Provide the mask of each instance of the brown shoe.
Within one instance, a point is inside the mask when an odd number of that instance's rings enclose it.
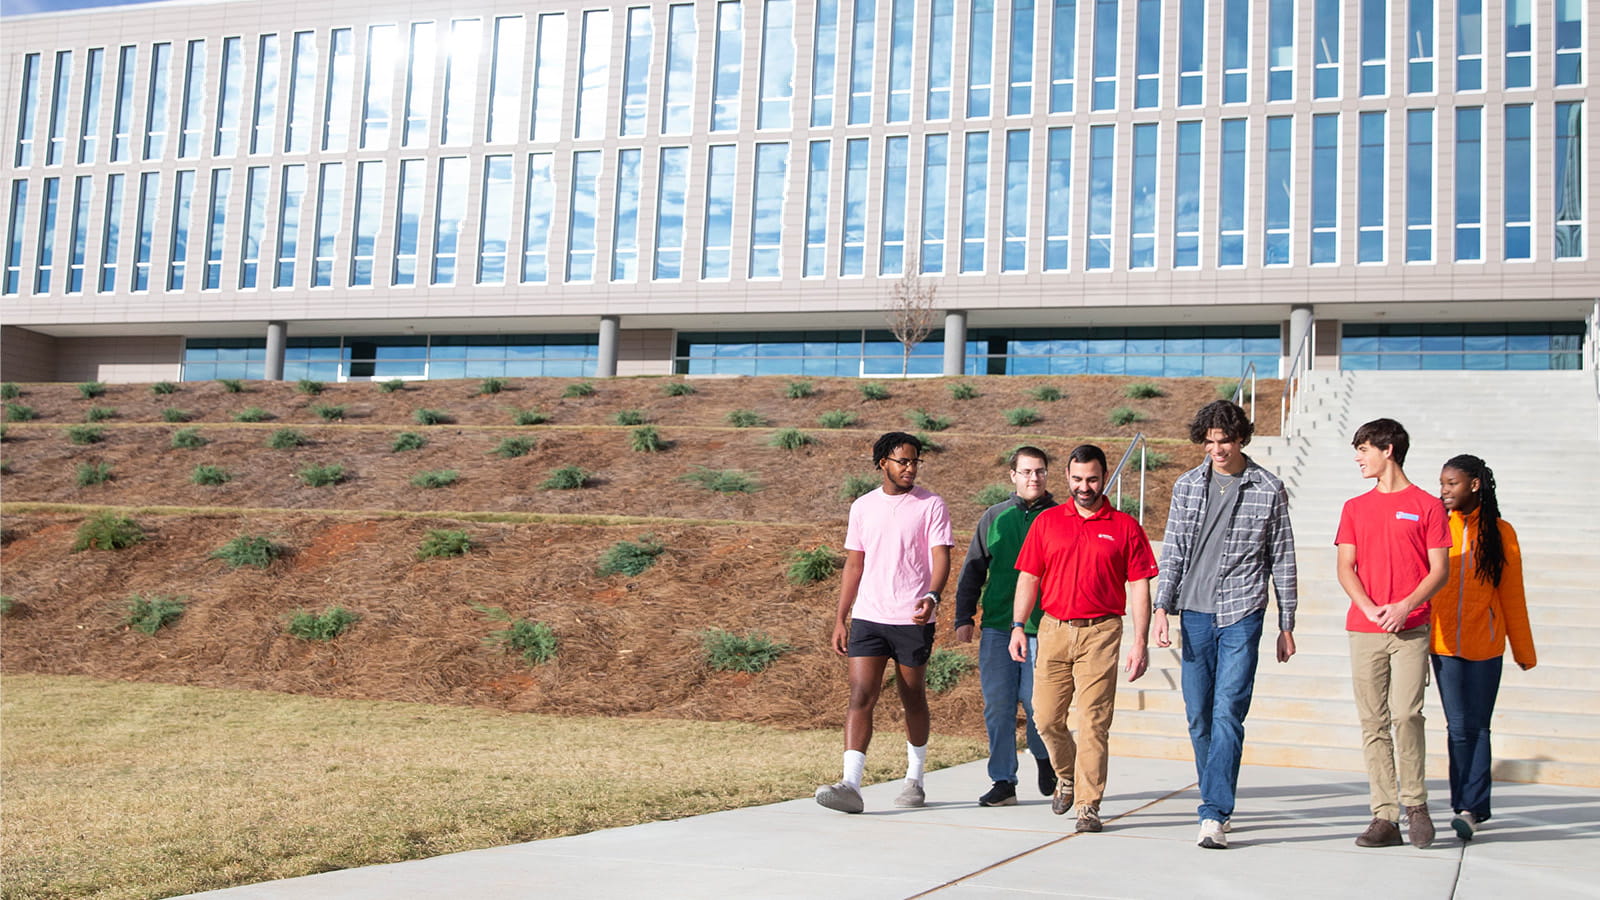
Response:
[[[1397,823],[1375,816],[1365,831],[1355,839],[1355,845],[1366,848],[1392,846],[1399,846],[1403,843]]]
[[[1085,805],[1079,808],[1078,815],[1075,826],[1075,833],[1098,833],[1102,831],[1102,823],[1097,808]]]
[[[1058,781],[1052,797],[1051,806],[1052,812],[1056,815],[1064,815],[1073,808],[1074,790],[1074,782],[1070,779],[1063,779]]]
[[[1425,849],[1431,845],[1435,836],[1435,827],[1425,803],[1420,805],[1404,807],[1407,821],[1407,831],[1411,844],[1419,849]]]

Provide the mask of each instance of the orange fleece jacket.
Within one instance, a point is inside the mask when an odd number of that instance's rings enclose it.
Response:
[[[1479,510],[1464,516],[1455,510],[1448,514],[1452,538],[1448,581],[1432,599],[1432,653],[1485,661],[1504,654],[1508,637],[1516,663],[1530,669],[1537,661],[1526,605],[1520,548],[1514,527],[1502,519],[1498,524],[1505,555],[1505,565],[1499,587],[1479,577],[1475,567],[1476,542],[1479,528]]]

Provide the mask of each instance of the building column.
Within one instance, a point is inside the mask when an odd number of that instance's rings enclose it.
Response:
[[[613,377],[617,375],[618,358],[619,317],[613,315],[600,317],[598,345],[598,359],[596,375],[600,377]]]
[[[1310,333],[1314,319],[1313,308],[1308,305],[1292,306],[1289,324],[1289,339],[1282,365],[1281,377],[1290,377],[1293,373],[1288,370],[1293,363],[1295,352]],[[1305,348],[1302,364],[1309,368],[1312,363],[1311,357],[1316,349],[1308,344]]]
[[[286,346],[286,323],[281,321],[272,321],[267,323],[264,375],[265,380],[274,381],[281,381],[283,376]]]
[[[944,342],[943,375],[949,377],[960,376],[964,374],[967,315],[964,310],[950,310],[945,313],[944,333]]]

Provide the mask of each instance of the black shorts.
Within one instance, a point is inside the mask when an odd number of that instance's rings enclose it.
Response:
[[[935,624],[890,625],[856,619],[852,621],[848,646],[848,657],[891,657],[900,665],[913,668],[926,666],[931,655],[935,633]]]

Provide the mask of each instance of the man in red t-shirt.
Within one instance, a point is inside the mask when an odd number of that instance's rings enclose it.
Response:
[[[1076,832],[1100,832],[1099,807],[1104,794],[1108,763],[1107,744],[1113,716],[1118,655],[1123,631],[1122,616],[1131,609],[1135,635],[1124,664],[1131,682],[1146,672],[1151,578],[1157,574],[1156,560],[1141,525],[1130,516],[1112,508],[1103,495],[1108,464],[1101,448],[1081,444],[1068,455],[1068,483],[1074,502],[1041,512],[1026,536],[1015,566],[1018,571],[1010,645],[1012,659],[1026,661],[1028,638],[1024,628],[1037,600],[1045,613],[1039,624],[1033,699],[1035,722],[1058,776],[1051,809],[1058,816],[1077,806]],[[1069,723],[1069,711],[1075,694],[1078,703]]]
[[[1451,541],[1447,516],[1438,498],[1409,482],[1402,469],[1409,447],[1409,436],[1399,422],[1384,418],[1365,423],[1354,435],[1355,459],[1364,478],[1376,479],[1376,488],[1345,502],[1336,535],[1338,580],[1352,602],[1345,619],[1350,642],[1354,692],[1362,725],[1365,762],[1369,779],[1373,819],[1355,843],[1362,848],[1401,845],[1398,821],[1403,807],[1412,844],[1426,849],[1436,833],[1427,808],[1423,704],[1428,668],[1430,597],[1446,582]]]

